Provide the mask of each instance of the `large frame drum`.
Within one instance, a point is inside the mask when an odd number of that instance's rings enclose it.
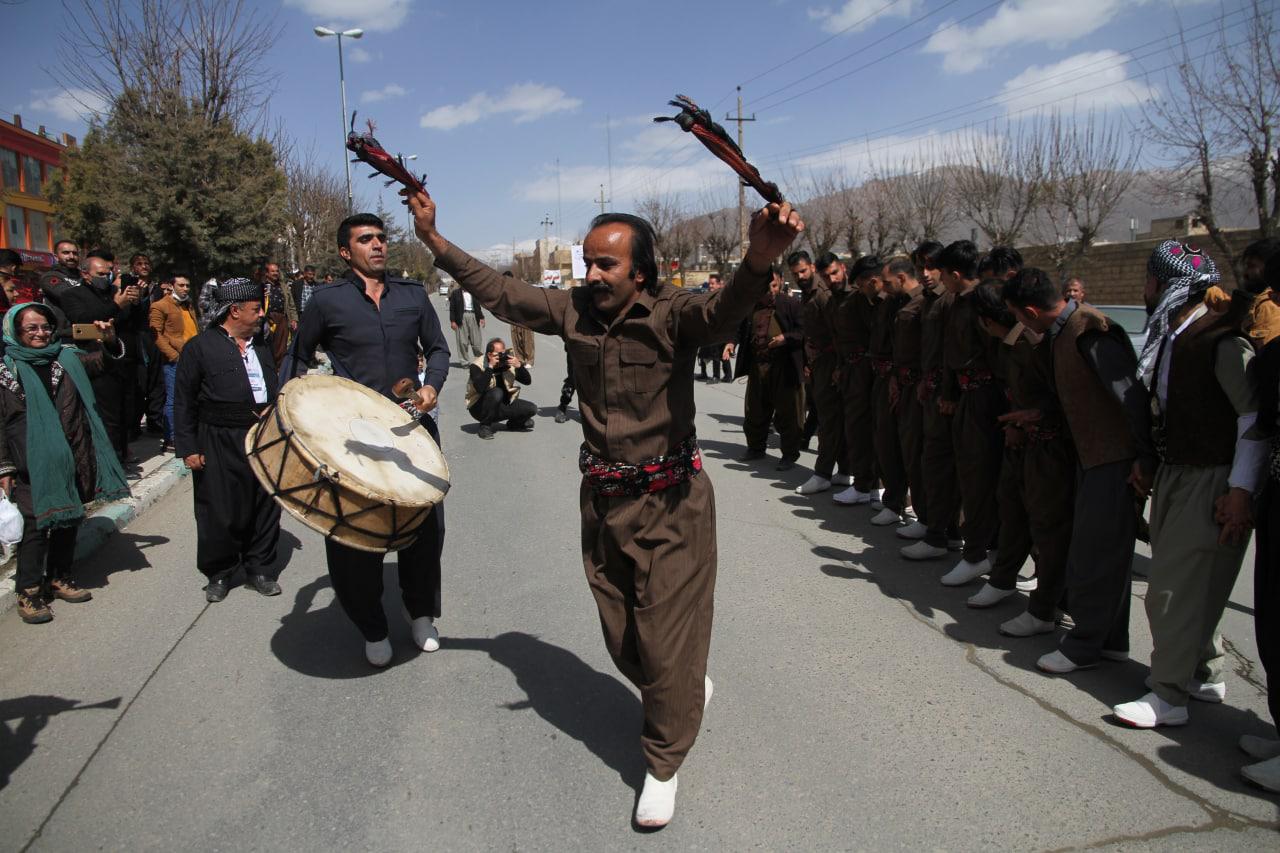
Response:
[[[285,384],[274,404],[249,431],[245,443],[250,466],[266,490],[283,508],[309,527],[351,548],[373,552],[400,550],[413,543],[423,523],[449,490],[449,469],[438,446],[426,430],[397,405],[371,389],[345,378],[323,375],[303,375]]]

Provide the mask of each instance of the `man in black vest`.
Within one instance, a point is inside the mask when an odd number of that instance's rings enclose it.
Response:
[[[197,568],[207,577],[206,600],[220,603],[228,593],[231,577],[237,567],[243,565],[247,584],[264,596],[280,595],[275,565],[280,528],[280,507],[263,488],[251,470],[244,447],[248,430],[277,395],[279,385],[270,347],[258,335],[263,315],[263,287],[240,277],[219,284],[213,294],[214,315],[209,327],[184,345],[177,366],[174,397],[174,441],[177,455],[193,473],[197,535]]]

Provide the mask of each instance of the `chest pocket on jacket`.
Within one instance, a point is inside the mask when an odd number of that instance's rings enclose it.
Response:
[[[621,341],[620,346],[620,357],[623,386],[628,392],[651,393],[661,385],[665,372],[659,369],[657,363],[658,356],[656,351],[643,343],[635,341]]]

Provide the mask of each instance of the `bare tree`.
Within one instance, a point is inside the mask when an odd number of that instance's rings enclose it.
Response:
[[[839,190],[835,198],[840,216],[841,234],[847,251],[855,260],[861,253],[861,245],[866,234],[867,223],[863,201],[858,190],[847,173],[842,171],[838,176]]]
[[[308,263],[329,266],[338,266],[335,237],[339,223],[346,215],[347,203],[345,185],[342,178],[322,167],[313,147],[305,155],[299,156],[295,154],[287,158],[284,165],[286,181],[286,246],[292,262],[297,269]]]
[[[660,265],[660,275],[665,278],[669,276],[669,260],[680,260],[675,253],[677,249],[673,242],[680,242],[672,233],[674,227],[685,215],[681,202],[675,194],[655,190],[637,201],[636,211],[650,223],[654,231],[655,249]]]
[[[700,217],[685,216],[672,224],[668,231],[666,257],[668,269],[674,264],[683,272],[687,260],[694,255],[703,241],[706,230],[705,221]]]
[[[872,173],[888,190],[892,217],[901,246],[912,247],[926,240],[938,240],[944,228],[954,217],[949,171],[930,147],[906,155],[890,167],[885,161],[872,167]]]
[[[972,129],[960,139],[950,153],[954,206],[975,225],[993,245],[1016,245],[1042,199],[1044,169],[1042,135],[1033,122],[1030,126],[1007,121]]]
[[[1056,114],[1041,124],[1043,159],[1041,214],[1040,221],[1048,226],[1050,253],[1059,272],[1085,257],[1100,231],[1136,181],[1141,145],[1133,142],[1122,126],[1091,110],[1083,120]]]
[[[732,260],[737,257],[740,244],[740,231],[738,225],[736,203],[708,190],[703,196],[700,206],[705,212],[703,242],[718,272],[723,275],[727,273]]]
[[[806,173],[793,170],[786,184],[788,196],[802,201],[805,226],[804,238],[815,260],[838,245],[843,231],[843,215],[839,197],[843,190],[843,179],[839,171],[816,172],[812,170]]]
[[[256,129],[261,122],[273,80],[262,60],[265,51],[280,38],[281,29],[271,17],[263,17],[243,0],[64,0],[65,17],[69,22],[69,38],[61,41],[59,65],[51,71],[66,90],[87,92],[87,99],[154,116],[165,116],[182,105],[211,123],[230,121],[241,130]]]
[[[1280,109],[1280,46],[1273,14],[1260,0],[1253,0],[1243,38],[1235,42],[1222,25],[1213,48],[1201,57],[1192,57],[1184,37],[1180,45],[1180,62],[1166,81],[1169,95],[1146,103],[1143,124],[1147,138],[1163,152],[1175,169],[1174,190],[1182,189],[1195,200],[1194,215],[1204,224],[1222,257],[1228,259],[1239,280],[1241,269],[1216,214],[1221,191],[1239,180],[1251,200],[1261,237],[1275,237],[1280,231],[1280,159],[1275,132]]]
[[[894,189],[888,181],[877,178],[866,182],[854,192],[863,212],[867,248],[869,254],[885,257],[895,252],[901,245],[902,228],[898,215],[898,209],[894,199]]]

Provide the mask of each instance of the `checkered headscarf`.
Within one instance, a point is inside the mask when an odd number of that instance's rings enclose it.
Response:
[[[1153,385],[1155,363],[1165,336],[1169,330],[1169,318],[1194,295],[1204,290],[1221,280],[1216,265],[1211,258],[1196,247],[1176,240],[1166,240],[1156,247],[1148,261],[1147,270],[1165,290],[1148,320],[1148,335],[1138,363],[1138,377],[1149,387]]]

